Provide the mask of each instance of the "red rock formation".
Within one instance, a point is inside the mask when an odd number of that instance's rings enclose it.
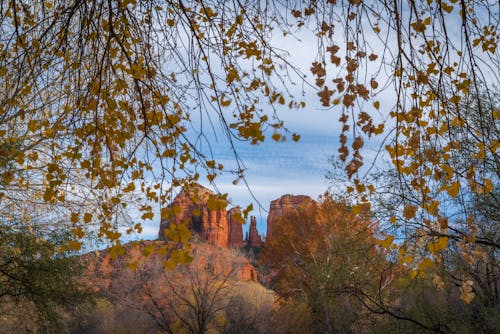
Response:
[[[262,244],[262,239],[259,234],[257,229],[255,216],[254,218],[252,215],[251,219],[249,232],[248,241],[248,246],[253,247],[260,247]]]
[[[182,191],[166,209],[172,214],[172,218],[162,219],[160,224],[159,237],[161,240],[165,240],[164,230],[171,224],[174,223],[178,224],[187,221],[190,229],[195,233],[199,234],[202,238],[215,245],[224,248],[228,247],[228,235],[229,231],[228,227],[227,214],[225,209],[212,210],[208,208],[208,203],[211,197],[215,196],[211,191],[200,185],[198,185],[188,191]]]
[[[267,227],[266,240],[270,240],[272,236],[273,228],[279,219],[289,211],[294,209],[308,202],[312,203],[315,201],[308,196],[304,195],[293,195],[287,194],[271,202],[268,216],[267,221]]]
[[[233,248],[238,248],[243,247],[243,239],[242,224],[245,221],[242,221],[240,209],[238,206],[229,210],[227,214],[228,230],[228,247]]]

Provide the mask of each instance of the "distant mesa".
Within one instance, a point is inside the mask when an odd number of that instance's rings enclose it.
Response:
[[[240,248],[246,246],[254,248],[262,246],[264,242],[257,229],[256,217],[250,217],[250,227],[247,236],[244,240],[243,235],[242,226],[244,222],[241,217],[240,207],[235,207],[230,209],[222,208],[215,210],[210,209],[208,204],[210,199],[216,196],[212,191],[200,185],[196,185],[188,191],[183,190],[166,209],[174,213],[170,219],[162,219],[160,224],[159,237],[160,240],[165,240],[164,230],[172,224],[178,224],[182,222],[187,222],[191,231],[196,234],[202,239],[207,241],[211,244],[223,248]],[[271,202],[267,222],[267,231],[266,240],[272,238],[274,228],[281,217],[302,205],[315,202],[311,197],[304,195],[293,195],[287,194]]]

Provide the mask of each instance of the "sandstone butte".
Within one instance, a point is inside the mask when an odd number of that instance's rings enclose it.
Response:
[[[262,239],[258,232],[256,224],[256,218],[252,216],[251,218],[250,225],[249,233],[247,243],[250,247],[258,247],[262,246]]]
[[[214,196],[213,192],[200,185],[198,185],[189,191],[181,191],[168,208],[175,212],[172,218],[164,219],[160,222],[159,239],[165,240],[164,231],[170,224],[174,223],[178,224],[187,221],[191,231],[197,234],[203,239],[214,245],[222,248],[226,248],[230,247],[229,242],[229,228],[227,216],[228,214],[225,209],[211,210],[207,207],[210,196]]]
[[[273,235],[273,229],[281,218],[288,212],[295,209],[304,204],[316,202],[308,196],[304,195],[292,195],[288,194],[282,196],[278,199],[274,200],[270,203],[270,207],[267,219],[267,227],[266,240],[270,240]]]
[[[256,282],[258,279],[256,270],[246,258],[233,252],[229,248],[239,248],[244,246],[242,227],[242,221],[239,208],[212,210],[208,209],[207,202],[209,197],[214,194],[200,185],[195,188],[194,193],[181,192],[174,200],[169,208],[176,207],[174,218],[161,221],[159,236],[161,240],[136,242],[125,245],[128,250],[125,255],[113,260],[107,251],[100,251],[84,256],[87,270],[84,280],[97,291],[107,291],[115,285],[125,281],[128,274],[126,264],[140,263],[144,266],[162,266],[162,256],[154,253],[148,257],[143,255],[143,250],[150,247],[161,248],[165,239],[163,231],[169,224],[187,221],[191,230],[208,243],[192,242],[193,263],[188,266],[210,271],[214,275],[224,275],[229,271],[233,273],[235,279],[244,282]],[[280,218],[288,212],[310,202],[315,203],[310,197],[302,195],[284,195],[271,202],[267,222],[267,241],[272,237],[273,229],[279,222]],[[258,232],[255,216],[250,218],[250,228],[246,244],[251,247],[259,247],[263,245],[263,241]],[[185,279],[180,272],[179,279]]]
[[[197,185],[189,191],[181,191],[168,208],[171,209],[175,208],[175,215],[171,218],[162,220],[160,224],[159,239],[165,240],[164,231],[171,223],[188,222],[188,226],[192,232],[198,234],[203,239],[216,246],[223,248],[240,248],[244,246],[242,226],[245,220],[242,220],[239,207],[232,208],[228,211],[225,209],[211,210],[208,206],[208,202],[211,196],[215,196],[215,194],[201,185]]]
[[[255,216],[250,218],[250,227],[247,240],[243,240],[242,223],[244,223],[241,217],[239,207],[235,207],[229,210],[223,209],[213,210],[209,209],[207,204],[210,197],[216,195],[206,188],[200,185],[197,185],[189,191],[181,191],[171,204],[167,208],[172,209],[175,213],[172,218],[162,220],[160,224],[159,237],[160,240],[165,240],[164,231],[170,224],[174,223],[187,222],[191,231],[196,234],[202,239],[215,246],[222,248],[240,248],[246,245],[250,247],[259,247],[263,245],[262,237],[258,233]],[[293,195],[287,194],[271,202],[267,220],[267,240],[272,237],[273,228],[278,222],[280,218],[288,212],[297,208],[303,204],[316,202],[307,195]]]

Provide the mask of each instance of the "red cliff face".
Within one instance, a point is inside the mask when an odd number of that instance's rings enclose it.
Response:
[[[256,225],[256,221],[255,217],[251,217],[250,227],[249,231],[248,242],[248,246],[253,247],[258,247],[262,246],[262,240],[258,232]]]
[[[162,219],[160,224],[159,239],[164,240],[165,238],[164,231],[170,224],[188,221],[188,225],[192,232],[197,233],[202,238],[214,245],[224,248],[228,248],[228,238],[229,230],[227,218],[227,213],[225,209],[211,210],[207,207],[210,197],[216,196],[209,190],[199,185],[190,191],[182,191],[167,208],[172,213],[172,218]]]
[[[238,248],[243,247],[243,238],[242,223],[244,223],[244,220],[242,220],[240,211],[239,206],[231,209],[227,212],[228,232],[228,247],[233,248]]]
[[[276,224],[278,220],[282,217],[288,212],[308,202],[315,202],[309,196],[303,195],[291,195],[287,194],[271,202],[268,216],[267,221],[267,229],[266,240],[270,240],[272,238],[273,228]]]

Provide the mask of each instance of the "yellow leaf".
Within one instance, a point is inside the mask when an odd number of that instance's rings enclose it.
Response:
[[[441,237],[435,242],[431,243],[427,245],[428,250],[433,254],[435,254],[439,251],[444,250],[447,248],[448,242],[448,238],[446,237]]]
[[[79,214],[74,212],[72,213],[71,214],[70,221],[73,223],[77,223],[79,219]]]
[[[498,141],[494,140],[491,145],[491,148],[492,152],[496,153],[496,152],[500,147],[500,141]]]
[[[421,33],[425,31],[426,27],[426,24],[420,19],[419,18],[416,22],[412,23],[411,24],[412,28],[417,32]]]
[[[406,205],[403,211],[403,215],[406,219],[410,219],[414,217],[415,217],[416,212],[418,208],[416,206],[412,205]]]
[[[77,241],[71,240],[69,241],[68,242],[68,247],[70,250],[77,251],[81,249],[81,243]]]
[[[220,101],[221,106],[226,107],[227,107],[231,104],[232,100],[230,99],[224,100],[224,97],[222,97]]]
[[[138,264],[139,266],[139,261],[133,261],[135,262],[128,263],[125,265],[129,268],[134,271],[137,270]]]
[[[152,220],[154,216],[154,213],[152,212],[148,212],[144,213],[141,217],[141,219],[145,220],[148,219]]]
[[[135,184],[134,182],[130,182],[123,190],[125,192],[130,192],[135,190]]]
[[[438,211],[440,202],[435,200],[433,201],[432,201],[427,205],[426,209],[429,214],[436,216],[438,215]]]
[[[408,255],[402,258],[400,262],[403,264],[407,264],[412,263],[414,259],[413,258],[412,256]]]
[[[390,235],[385,238],[387,239],[381,240],[377,240],[376,243],[382,247],[386,249],[389,249],[392,244],[395,237],[391,235]]]
[[[458,104],[460,102],[461,98],[460,96],[456,95],[454,96],[452,96],[449,100],[450,102],[454,104]]]
[[[152,244],[147,246],[146,246],[143,248],[142,248],[141,252],[143,256],[147,257],[154,252],[155,248],[156,247]]]
[[[6,172],[5,172],[1,175],[1,179],[4,184],[9,184],[14,178],[14,174],[12,172],[8,171]]]
[[[81,227],[79,225],[79,227],[72,229],[72,233],[75,237],[80,238],[82,238],[85,234],[85,233]]]
[[[448,238],[446,237],[440,237],[437,243],[437,245],[438,249],[443,250],[445,250],[447,248],[448,244]]]
[[[426,258],[421,262],[419,263],[418,268],[421,271],[423,271],[428,268],[432,268],[434,265],[433,261],[428,258]]]
[[[122,255],[125,254],[125,249],[122,245],[118,243],[119,244],[114,245],[109,248],[109,254],[111,259],[116,259],[117,257]]]
[[[458,181],[449,185],[446,190],[451,197],[456,198],[458,195],[460,188],[460,184]]]
[[[85,213],[84,216],[84,221],[85,223],[89,223],[92,219],[92,214],[90,213]]]
[[[442,9],[448,13],[448,14],[452,12],[454,8],[453,5],[448,5],[446,2],[442,1],[441,4]]]
[[[167,270],[171,270],[175,269],[176,265],[176,263],[174,261],[170,260],[165,260],[163,263],[165,269]]]
[[[224,209],[227,205],[227,201],[218,197],[218,196],[211,195],[208,200],[207,202],[207,206],[209,210],[216,211]]]

